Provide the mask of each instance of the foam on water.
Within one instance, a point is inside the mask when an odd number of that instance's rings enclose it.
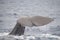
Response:
[[[9,40],[13,38],[16,39],[24,39],[22,40],[27,39],[25,40],[32,39],[36,39],[36,37],[41,38],[48,38],[59,39],[60,40],[60,37],[55,35],[47,34],[40,34],[39,36],[27,35],[16,36],[12,35],[7,35],[10,33],[0,33],[0,40],[1,38],[1,37],[6,39],[7,40],[6,38],[11,38]]]
[[[8,33],[0,33],[0,36],[4,36],[10,34]]]

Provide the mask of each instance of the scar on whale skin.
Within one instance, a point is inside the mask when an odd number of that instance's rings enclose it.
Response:
[[[36,26],[37,27],[38,26],[42,26],[47,24],[53,21],[54,19],[46,17],[38,16],[34,16],[30,17],[26,16],[23,16],[18,19],[16,24],[14,28],[9,34],[10,35],[24,35],[25,27],[27,26],[31,27]]]

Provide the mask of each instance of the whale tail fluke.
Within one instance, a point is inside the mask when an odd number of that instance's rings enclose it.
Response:
[[[35,27],[40,26],[46,25],[54,20],[54,19],[46,17],[38,16],[34,16],[32,17],[21,17],[21,18],[17,20],[17,23],[12,31],[12,32],[9,33],[9,35],[23,35],[24,34],[25,26],[31,26],[29,27],[37,26]]]
[[[23,35],[24,33],[25,27],[22,26],[18,23],[17,23],[12,31],[12,32],[9,33],[9,35]]]

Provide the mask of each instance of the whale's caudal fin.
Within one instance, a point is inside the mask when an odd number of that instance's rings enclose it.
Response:
[[[18,23],[17,23],[12,31],[12,32],[9,33],[9,35],[23,35],[24,33],[25,27],[22,26]]]
[[[42,26],[47,24],[51,22],[52,21],[54,20],[51,18],[38,16],[33,16],[35,17],[23,17],[17,20],[17,23],[14,28],[10,34],[11,35],[23,35],[24,34],[25,26],[31,26],[29,27],[38,26]]]

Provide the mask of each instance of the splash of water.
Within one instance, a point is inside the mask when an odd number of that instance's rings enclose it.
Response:
[[[0,37],[4,36],[5,37],[6,36],[8,38],[10,36],[10,38],[21,39],[36,39],[36,37],[43,38],[43,37],[48,38],[56,38],[60,40],[60,37],[55,35],[47,34],[40,34],[39,36],[29,35],[25,35],[17,36],[11,35],[7,35],[10,33],[0,33]]]

